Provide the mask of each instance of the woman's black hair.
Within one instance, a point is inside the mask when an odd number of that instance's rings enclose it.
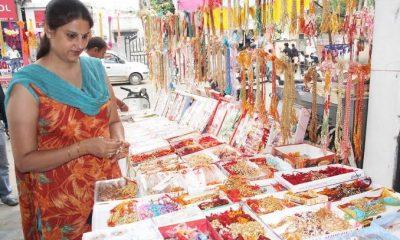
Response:
[[[93,20],[89,11],[86,7],[81,1],[77,0],[52,0],[47,4],[45,14],[45,21],[49,29],[54,30],[58,28],[75,20],[80,19],[84,20],[88,22],[91,29],[93,26]],[[45,56],[49,53],[50,49],[50,42],[45,33],[41,40],[38,52],[36,57],[39,59]]]
[[[102,49],[107,48],[107,43],[100,37],[92,37],[89,41],[87,45],[86,49],[89,50],[93,48],[98,48],[99,50]]]

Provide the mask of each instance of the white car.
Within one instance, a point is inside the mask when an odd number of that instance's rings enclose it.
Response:
[[[139,85],[143,80],[148,78],[149,69],[147,65],[139,62],[130,62],[125,59],[121,56],[116,53],[111,51],[107,51],[104,58],[102,62],[106,70],[107,75],[109,79],[112,84],[117,83],[129,83],[133,85]]]

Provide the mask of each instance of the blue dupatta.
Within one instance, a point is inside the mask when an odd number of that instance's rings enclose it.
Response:
[[[57,101],[76,108],[88,115],[96,115],[104,104],[109,100],[110,96],[107,83],[105,70],[100,60],[89,57],[80,57],[80,61],[82,74],[82,88],[80,89],[71,84],[45,68],[37,64],[32,64],[25,67],[16,73],[15,73],[6,93],[5,104],[7,106],[10,94],[15,84],[20,84],[27,88],[30,93],[37,99],[39,98],[30,85],[32,84],[37,87],[47,96]]]

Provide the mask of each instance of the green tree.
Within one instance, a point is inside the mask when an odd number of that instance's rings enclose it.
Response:
[[[151,0],[151,6],[158,14],[162,15],[166,15],[168,12],[173,13],[175,12],[175,8],[172,2],[172,0]]]

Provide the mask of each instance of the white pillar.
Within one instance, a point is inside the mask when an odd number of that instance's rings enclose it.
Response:
[[[375,2],[375,21],[372,60],[372,65],[368,114],[365,151],[364,156],[364,169],[367,174],[372,177],[373,181],[380,184],[391,187],[393,185],[394,173],[396,162],[396,151],[397,141],[396,139],[400,129],[400,28],[400,0],[380,0]]]

